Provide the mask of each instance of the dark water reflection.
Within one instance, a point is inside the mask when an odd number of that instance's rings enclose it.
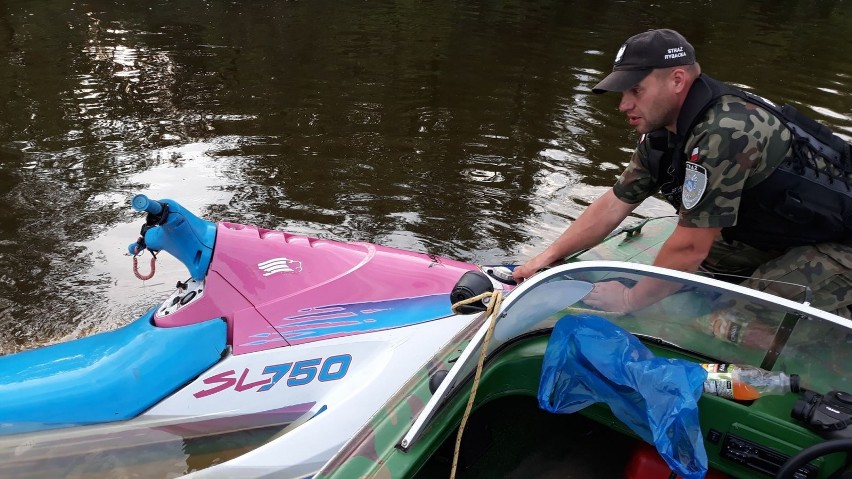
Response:
[[[178,265],[162,260],[157,277],[143,285],[132,275],[125,247],[136,238],[141,220],[127,206],[134,193],[174,198],[210,219],[249,223],[336,239],[363,240],[485,263],[522,260],[541,248],[618,176],[636,140],[616,108],[617,96],[590,96],[589,88],[609,70],[616,48],[630,35],[650,27],[677,27],[696,46],[701,64],[710,75],[754,89],[772,99],[790,102],[849,137],[852,133],[850,6],[842,1],[601,2],[579,1],[427,2],[400,1],[96,2],[0,0],[0,329],[0,353],[121,325],[136,317],[186,275]],[[669,211],[658,202],[638,211],[643,216]]]

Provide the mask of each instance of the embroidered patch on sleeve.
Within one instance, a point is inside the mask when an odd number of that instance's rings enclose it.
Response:
[[[707,170],[702,166],[688,161],[685,166],[686,170],[684,183],[682,191],[682,206],[687,210],[693,208],[700,200],[705,192],[707,185]]]

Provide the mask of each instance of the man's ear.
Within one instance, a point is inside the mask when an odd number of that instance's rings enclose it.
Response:
[[[673,88],[675,93],[680,93],[685,90],[688,86],[687,82],[688,78],[686,71],[682,68],[676,68],[671,71],[669,79],[672,83]]]

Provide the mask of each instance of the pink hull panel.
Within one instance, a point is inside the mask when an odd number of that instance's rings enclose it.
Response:
[[[218,316],[228,319],[234,355],[284,346],[414,324],[451,315],[449,293],[465,271],[476,269],[475,265],[429,255],[364,243],[344,243],[237,224],[220,223],[204,296],[197,302],[167,318],[157,319],[161,326],[174,326]]]
[[[177,327],[200,322],[219,317],[226,318],[228,326],[228,340],[231,345],[236,323],[238,329],[245,326],[234,321],[235,314],[239,312],[243,322],[257,323],[249,328],[256,330],[265,326],[272,330],[271,326],[255,309],[254,305],[242,294],[236,290],[216,272],[211,270],[207,276],[203,293],[201,299],[173,314],[168,315],[156,314],[155,323],[161,327]]]

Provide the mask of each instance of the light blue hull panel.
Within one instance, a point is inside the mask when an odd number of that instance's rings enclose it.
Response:
[[[47,429],[125,420],[135,417],[192,380],[218,362],[226,348],[227,326],[221,318],[191,325],[171,328],[159,328],[152,325],[152,310],[134,322],[115,330],[68,342],[6,356],[0,358],[0,435],[11,434]]]

